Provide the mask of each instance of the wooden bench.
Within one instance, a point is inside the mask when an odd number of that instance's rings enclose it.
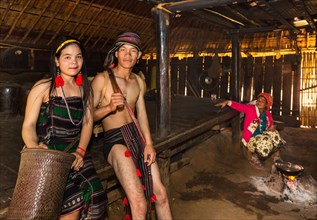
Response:
[[[204,140],[219,132],[212,129],[213,127],[231,119],[239,114],[234,111],[230,110],[218,114],[204,122],[193,124],[188,127],[184,127],[175,131],[163,139],[156,139],[154,134],[153,140],[157,155],[157,162],[160,168],[160,171],[163,183],[168,187],[170,180],[170,173],[174,172],[189,163],[189,158],[180,158],[176,161],[170,161],[174,156],[183,152],[193,146],[204,141]],[[109,203],[111,203],[123,197],[124,193],[117,179],[113,170],[103,157],[102,153],[102,138],[100,134],[103,132],[103,128],[99,126],[94,129],[94,137],[92,141],[91,151],[98,174],[104,186],[107,191]]]

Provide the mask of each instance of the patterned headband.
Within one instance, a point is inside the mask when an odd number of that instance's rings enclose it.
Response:
[[[125,32],[119,35],[118,36],[115,42],[115,46],[110,50],[113,51],[113,52],[117,50],[123,45],[127,44],[134,47],[140,51],[142,45],[140,36],[136,33],[132,32]]]

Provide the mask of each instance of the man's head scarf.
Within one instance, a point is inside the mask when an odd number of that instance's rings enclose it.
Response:
[[[261,93],[257,96],[260,97],[264,97],[266,99],[267,105],[267,109],[270,109],[273,103],[273,99],[271,95],[268,93]]]
[[[114,60],[114,54],[121,46],[125,45],[129,45],[135,47],[139,52],[141,49],[142,43],[139,34],[136,33],[131,31],[127,31],[120,33],[117,37],[113,46],[108,53],[105,62],[105,66],[106,68],[112,65],[112,64]]]
[[[142,45],[140,36],[137,33],[128,31],[122,33],[117,36],[115,43],[113,47],[110,51],[116,52],[114,51],[116,51],[122,46],[126,44],[134,47],[140,51]]]

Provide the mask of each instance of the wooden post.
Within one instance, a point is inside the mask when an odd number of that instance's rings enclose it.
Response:
[[[240,58],[238,34],[233,34],[232,37],[232,69],[231,80],[229,80],[233,83],[231,85],[232,91],[232,96],[233,100],[239,102],[240,100],[240,92],[239,87],[240,89],[239,80],[239,64]],[[241,133],[240,118],[240,114],[232,119],[232,136],[233,146],[235,149],[239,149],[240,144],[241,140]]]
[[[157,118],[157,136],[160,138],[166,137],[170,132],[171,110],[171,93],[170,74],[169,57],[168,40],[168,36],[169,14],[161,9],[157,8],[156,13],[157,23],[156,21],[157,27],[157,71],[157,75],[156,73],[157,78],[158,98],[157,107],[158,111]]]

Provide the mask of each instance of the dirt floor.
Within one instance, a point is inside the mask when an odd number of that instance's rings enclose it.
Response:
[[[286,220],[317,219],[317,135],[317,129],[308,129],[285,127],[281,132],[281,136],[287,141],[286,148],[282,153],[283,160],[302,165],[305,169],[299,180],[300,192],[291,194],[286,191],[280,192],[274,191],[265,184],[269,180],[272,163],[272,158],[265,161],[266,171],[260,172],[251,167],[239,148],[234,148],[231,142],[231,131],[226,129],[188,150],[181,155],[182,158],[189,158],[191,163],[171,174],[171,183],[169,187],[170,195],[170,202],[173,214],[175,220],[253,220]],[[3,193],[0,197],[0,205],[4,207],[7,203],[6,198],[12,194],[12,190],[19,163],[19,153],[21,149],[20,130],[21,116],[7,122],[4,116],[0,126],[0,137],[2,144],[0,150],[0,163],[4,168],[0,174],[0,188]],[[109,220],[123,219],[123,204],[121,200],[109,205]],[[153,211],[151,220],[155,220],[155,212]],[[13,151],[17,152],[15,154],[9,153]]]
[[[317,162],[315,158],[317,157],[317,129],[306,129],[285,127],[281,132],[281,136],[287,141],[286,148],[282,153],[284,161],[288,161],[304,166],[305,170],[299,178],[298,187],[298,191],[288,191],[283,184],[284,191],[277,191],[270,187],[268,183],[270,178],[271,168],[273,163],[271,158],[265,161],[266,171],[258,171],[251,167],[240,149],[233,149],[231,141],[231,134],[230,130],[225,130],[194,147],[185,152],[182,157],[190,158],[190,164],[171,174],[170,196],[171,200],[170,202],[174,218],[180,220],[220,220],[224,219],[229,220],[235,220],[239,219],[244,220],[254,219],[261,220],[284,220],[317,219],[317,185],[316,181],[317,177]],[[122,219],[123,215],[121,200],[109,205],[109,220]],[[154,212],[152,219],[155,219]]]

